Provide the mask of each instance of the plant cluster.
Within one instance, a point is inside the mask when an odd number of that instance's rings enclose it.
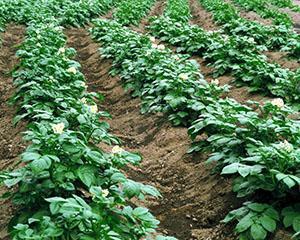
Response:
[[[300,122],[289,117],[295,113],[283,103],[283,99],[276,99],[263,105],[253,102],[244,105],[232,99],[222,97],[226,89],[219,86],[216,80],[209,84],[202,77],[193,61],[185,59],[185,55],[174,54],[163,45],[156,45],[154,37],[141,35],[130,30],[113,21],[96,20],[92,30],[92,34],[95,40],[101,43],[101,50],[103,57],[114,59],[112,73],[120,75],[126,88],[132,91],[132,95],[142,97],[142,112],[160,111],[165,112],[173,123],[189,126],[189,134],[194,142],[189,151],[205,151],[211,154],[207,162],[216,162],[216,169],[222,174],[234,177],[233,188],[238,197],[249,199],[256,198],[257,202],[246,202],[242,208],[233,211],[225,218],[225,222],[236,220],[239,222],[235,231],[240,234],[241,239],[252,240],[262,240],[275,231],[281,222],[288,228],[293,228],[298,235],[299,229],[297,223],[299,216],[298,205],[287,205],[285,199],[299,199],[298,187],[300,183],[300,177],[299,166]],[[203,138],[203,134],[208,137]]]
[[[106,113],[98,110],[95,99],[101,97],[94,93],[87,93],[84,77],[79,70],[79,63],[70,59],[75,53],[74,49],[66,48],[66,41],[60,26],[53,18],[43,23],[38,22],[30,24],[27,31],[27,38],[17,53],[21,61],[13,74],[14,82],[18,89],[12,100],[20,106],[15,123],[24,118],[30,122],[28,129],[25,133],[25,139],[31,143],[21,157],[22,164],[18,169],[1,173],[1,179],[8,188],[16,187],[6,194],[18,208],[18,212],[11,222],[10,232],[13,239],[115,239],[140,239],[153,233],[159,222],[152,216],[146,208],[129,206],[128,201],[133,198],[143,199],[148,195],[159,197],[159,193],[155,188],[128,179],[121,169],[128,164],[138,164],[142,158],[138,155],[128,152],[118,146],[119,141],[108,132],[109,125],[103,120],[98,120],[110,116]],[[100,142],[116,145],[109,153],[95,146]],[[169,239],[161,237],[157,239]]]
[[[284,13],[280,11],[276,8],[270,6],[270,2],[267,0],[233,0],[233,2],[237,4],[239,6],[247,11],[253,11],[255,12],[263,18],[271,18],[274,24],[277,25],[284,25],[290,28],[293,26],[293,21],[291,17],[286,13]]]
[[[300,6],[299,6],[295,4],[294,4],[293,0],[270,0],[269,2],[273,5],[278,7],[281,8],[289,8],[293,10],[293,11],[300,12]]]
[[[265,55],[259,52],[265,48],[257,45],[252,37],[236,35],[228,36],[221,31],[207,32],[198,26],[189,24],[187,20],[179,21],[177,18],[173,19],[169,17],[177,14],[171,8],[167,8],[163,16],[159,17],[154,17],[149,28],[152,34],[178,47],[176,51],[198,54],[204,57],[208,63],[214,67],[215,71],[215,77],[228,73],[232,74],[238,82],[246,84],[250,86],[252,91],[262,90],[283,98],[290,102],[297,102],[299,94],[299,71],[295,72],[283,68],[279,65],[275,63],[269,63]],[[187,5],[187,1],[183,0],[176,3],[183,8]],[[177,15],[182,15],[179,9]],[[173,3],[170,0],[169,4]]]
[[[169,0],[167,3],[164,14],[168,17],[175,20],[175,21],[182,22],[188,22],[191,17],[192,17],[189,6],[186,1],[178,0],[180,1],[173,0]],[[178,14],[178,12],[181,12],[181,14]]]
[[[95,39],[103,44],[102,51],[102,56],[108,58],[114,58],[113,68],[113,73],[121,75],[126,89],[130,89],[133,96],[139,96],[142,100],[142,112],[153,111],[158,111],[167,112],[175,125],[189,125],[193,119],[197,117],[199,112],[206,104],[214,102],[222,91],[220,87],[208,84],[203,80],[203,76],[199,74],[198,65],[194,60],[187,60],[188,55],[173,55],[172,52],[163,45],[157,45],[154,39],[141,35],[122,27],[119,23],[112,21],[98,20],[94,22],[95,27],[92,30],[92,34]],[[216,97],[198,100],[205,95],[210,95]],[[214,94],[209,93],[214,92]]]
[[[135,198],[143,201],[147,196],[160,197],[160,193],[153,187],[128,179],[123,168],[129,164],[137,165],[142,160],[139,154],[127,152],[119,146],[120,141],[108,132],[109,126],[105,119],[111,115],[98,109],[97,102],[103,98],[100,94],[88,92],[83,74],[79,70],[81,65],[72,59],[76,53],[74,49],[66,47],[66,40],[61,25],[78,26],[109,9],[111,1],[50,1],[40,2],[19,0],[2,3],[1,11],[7,14],[3,22],[15,21],[28,24],[26,39],[17,52],[20,62],[12,73],[17,90],[11,101],[19,106],[18,113],[14,120],[15,124],[24,119],[30,122],[24,136],[29,145],[14,168],[0,173],[0,181],[10,190],[2,196],[11,200],[18,210],[9,225],[9,231],[13,240],[38,239],[44,240],[61,239],[69,240],[74,239],[88,240],[95,239],[133,240],[144,239],[172,240],[176,238],[159,236],[155,232],[159,222],[145,207],[137,206],[130,201]],[[105,151],[97,146],[100,143],[111,145],[111,151]]]
[[[33,19],[39,19],[41,22],[46,16],[55,17],[60,24],[66,26],[81,26],[88,22],[92,18],[96,17],[106,12],[112,7],[113,1],[111,0],[102,0],[104,1],[96,0],[83,1],[61,0],[45,0],[41,1],[29,0],[8,0],[0,2],[0,16],[3,16],[5,22],[16,22],[22,24],[27,24]]]
[[[297,52],[297,44],[300,40],[299,36],[293,29],[286,26],[282,24],[277,26],[265,26],[258,22],[245,19],[240,16],[239,13],[235,7],[229,3],[225,2],[222,0],[200,0],[201,4],[209,11],[212,12],[214,20],[219,24],[222,25],[222,30],[229,35],[248,36],[254,39],[257,44],[265,47],[270,50],[280,50],[285,51],[296,57],[300,57]]]
[[[155,2],[155,0],[137,0],[139,1],[133,0],[122,0],[124,1],[120,1],[117,5],[117,7],[114,12],[114,17],[117,21],[123,25],[138,25],[142,18],[145,17],[150,10],[152,6]]]

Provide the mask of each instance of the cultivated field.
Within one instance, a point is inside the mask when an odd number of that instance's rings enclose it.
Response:
[[[279,240],[300,239],[300,0],[31,0],[1,0],[0,5],[0,184],[0,239],[27,240],[208,240]]]

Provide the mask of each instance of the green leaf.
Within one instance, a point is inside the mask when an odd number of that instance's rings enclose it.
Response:
[[[293,221],[293,228],[295,232],[299,232],[300,230],[300,216],[298,216],[294,218]]]
[[[150,211],[146,208],[140,207],[138,207],[134,209],[132,213],[133,213],[133,215],[140,217],[148,213]]]
[[[239,163],[233,163],[229,165],[225,167],[224,167],[221,174],[233,174],[237,172],[239,167]]]
[[[247,215],[240,220],[235,229],[238,233],[244,232],[245,231],[250,228],[253,223],[254,223],[252,219],[251,220],[251,215],[249,214]]]
[[[21,159],[25,162],[32,161],[40,158],[42,156],[38,153],[32,152],[26,152],[21,155]]]
[[[267,232],[261,225],[257,224],[253,224],[251,227],[251,234],[254,240],[264,240],[266,238],[267,234]]]
[[[96,179],[96,173],[97,169],[93,166],[85,165],[82,166],[81,165],[77,171],[77,174],[80,179],[86,186],[90,187],[95,183]]]
[[[128,198],[133,198],[131,197],[137,196],[139,195],[141,191],[140,184],[137,183],[133,181],[130,180],[126,182],[123,186],[123,190],[125,194]]]
[[[33,172],[37,173],[42,172],[42,171],[50,168],[51,164],[51,159],[45,156],[42,157],[31,162],[30,165],[29,165]]]
[[[21,181],[23,179],[21,177],[18,177],[14,178],[8,179],[4,181],[4,184],[9,188],[15,185]]]
[[[262,212],[266,209],[266,205],[257,203],[251,203],[247,205],[248,208],[254,211],[258,212]]]
[[[259,218],[261,219],[259,219],[261,223],[261,224],[266,230],[270,232],[274,232],[276,228],[276,221],[268,216],[266,215],[263,216]]]

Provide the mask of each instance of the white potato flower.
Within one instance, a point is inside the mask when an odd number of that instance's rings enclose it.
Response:
[[[219,80],[217,79],[215,79],[211,81],[212,84],[219,85]]]
[[[189,78],[188,74],[184,73],[180,73],[182,74],[179,74],[179,78],[183,80],[187,80]]]
[[[124,149],[120,147],[117,145],[112,148],[112,153],[115,154],[119,154],[125,151],[124,150]]]
[[[61,54],[65,53],[65,49],[66,48],[62,47],[60,49],[59,47],[58,53]]]
[[[98,106],[96,105],[93,105],[89,106],[90,111],[93,113],[97,113],[98,111]]]
[[[150,41],[153,43],[155,43],[156,40],[155,37],[151,36],[150,38],[149,36]]]
[[[177,54],[176,56],[175,54],[174,59],[178,61],[179,59],[180,61],[180,58]]]
[[[67,72],[75,74],[77,73],[77,69],[75,67],[71,67],[67,69]]]
[[[109,191],[107,189],[103,189],[105,190],[102,190],[102,195],[103,197],[107,197],[109,195]]]
[[[162,44],[161,44],[157,46],[157,49],[160,50],[165,50],[165,46]]]
[[[62,134],[64,130],[65,126],[64,123],[60,123],[52,125],[53,132],[56,134]]]
[[[272,100],[271,103],[273,105],[279,107],[277,108],[281,108],[284,107],[285,103],[284,103],[283,99],[279,98],[276,98]]]
[[[278,146],[279,148],[284,150],[288,152],[291,152],[293,149],[293,145],[291,144],[286,140],[283,140],[285,141],[279,143]]]
[[[152,48],[158,48],[158,45],[154,43],[152,44]]]

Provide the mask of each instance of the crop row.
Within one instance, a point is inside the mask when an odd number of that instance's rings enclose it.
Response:
[[[275,26],[267,26],[262,24],[258,22],[252,21],[241,17],[238,11],[232,4],[228,3],[223,0],[199,0],[206,9],[212,13],[214,19],[218,24],[222,25],[222,30],[226,33],[230,35],[247,36],[253,38],[258,45],[261,45],[269,50],[279,50],[287,52],[292,56],[299,58],[300,56],[300,37],[296,32],[289,28],[283,25]]]
[[[289,8],[294,11],[296,12],[300,12],[300,6],[294,3],[293,0],[270,0],[270,2],[271,4],[280,8]]]
[[[54,18],[58,21],[60,25],[69,26],[69,25],[76,26],[81,26],[86,23],[92,18],[100,15],[108,11],[108,9],[112,7],[113,1],[111,0],[102,0],[104,1],[97,0],[83,1],[61,0],[38,1],[32,0],[7,0],[0,2],[0,16],[4,17],[4,22],[14,22],[22,24],[27,24],[33,19],[41,21],[46,17],[50,17]]]
[[[286,13],[281,12],[276,8],[271,6],[268,0],[233,0],[233,2],[237,4],[239,6],[247,11],[253,11],[257,13],[259,15],[264,18],[271,18],[274,24],[277,25],[284,25],[290,28],[293,26],[293,21],[291,17]]]
[[[216,77],[230,72],[235,77],[236,81],[249,85],[252,91],[260,90],[269,92],[276,96],[280,96],[290,102],[297,102],[299,94],[299,84],[300,70],[295,72],[282,68],[277,63],[269,63],[265,55],[260,53],[261,49],[250,36],[245,36],[233,35],[231,36],[225,35],[221,32],[207,32],[200,27],[195,25],[190,25],[187,20],[181,21],[177,18],[169,18],[178,14],[182,19],[182,11],[173,12],[173,8],[167,7],[163,16],[153,18],[149,28],[152,34],[158,37],[164,41],[168,42],[178,47],[176,51],[200,55],[204,57],[207,62],[214,67],[214,73]],[[188,4],[186,0],[178,1],[169,0],[169,4],[176,5],[183,8]],[[172,11],[171,15],[168,11]]]
[[[103,57],[113,58],[113,72],[120,75],[126,88],[131,90],[133,95],[142,98],[142,112],[160,111],[168,115],[170,120],[177,125],[185,125],[189,127],[189,134],[194,142],[190,151],[205,151],[210,152],[209,162],[216,162],[217,168],[222,174],[234,177],[234,185],[233,189],[240,198],[251,199],[255,196],[259,203],[253,202],[246,202],[244,206],[239,209],[233,211],[225,218],[225,222],[235,220],[239,222],[236,228],[242,239],[264,240],[268,234],[274,231],[282,220],[286,228],[293,226],[295,231],[299,232],[300,228],[297,222],[300,217],[299,206],[286,206],[285,198],[295,199],[299,196],[298,187],[300,182],[299,173],[299,166],[300,122],[290,119],[289,115],[293,113],[280,98],[262,105],[251,101],[245,106],[232,99],[222,97],[226,88],[218,86],[218,82],[207,83],[203,78],[196,63],[192,60],[187,60],[187,55],[174,54],[163,45],[157,45],[154,38],[141,35],[113,21],[96,20],[91,32],[95,40],[101,43],[101,52]],[[208,136],[205,140],[198,138],[204,134]],[[260,191],[264,194],[257,195]],[[265,194],[269,198],[264,198]]]
[[[145,17],[150,10],[152,6],[155,2],[155,0],[137,0],[139,1],[133,0],[123,0],[118,3],[116,8],[114,12],[114,18],[123,25],[129,25],[133,24],[134,25],[138,25],[142,18]]]
[[[65,24],[80,25],[89,20],[92,15],[102,13],[95,10],[94,14],[87,14],[83,16],[78,13],[73,12],[71,17],[64,18],[50,15],[52,11],[45,13],[47,6],[40,6],[40,14],[26,12],[27,4],[24,15],[19,14],[19,22],[28,23],[26,38],[17,53],[20,62],[13,73],[13,77],[17,90],[11,101],[19,106],[18,113],[14,120],[15,124],[24,119],[29,122],[27,130],[24,134],[24,139],[28,142],[28,147],[22,155],[17,169],[2,172],[0,176],[1,182],[10,189],[3,197],[9,198],[16,207],[17,211],[10,223],[9,232],[13,240],[35,239],[48,240],[53,239],[76,240],[107,239],[122,240],[145,239],[170,240],[175,238],[152,236],[159,222],[149,212],[147,208],[135,206],[129,202],[134,198],[144,200],[146,196],[160,197],[159,192],[153,187],[128,179],[123,169],[127,164],[139,164],[142,158],[138,154],[127,152],[119,146],[120,141],[108,132],[109,126],[105,119],[110,116],[105,112],[99,111],[96,102],[103,97],[95,93],[87,92],[87,86],[83,75],[79,70],[81,65],[72,59],[75,55],[75,50],[66,46],[66,39],[63,33],[61,25]],[[114,145],[109,153],[96,146],[100,143]],[[84,17],[84,21],[79,20]]]

